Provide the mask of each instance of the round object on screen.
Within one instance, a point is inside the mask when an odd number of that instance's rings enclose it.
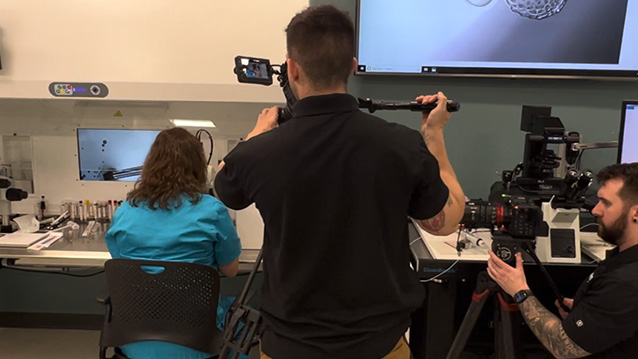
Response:
[[[568,0],[506,0],[511,10],[521,16],[536,20],[541,20],[559,13],[564,7],[567,1]]]
[[[494,0],[466,0],[472,5],[478,7],[482,7],[487,5],[489,4]]]

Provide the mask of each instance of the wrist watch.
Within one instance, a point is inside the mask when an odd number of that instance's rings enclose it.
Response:
[[[532,291],[528,289],[524,289],[526,290],[521,290],[515,293],[513,296],[514,301],[518,304],[520,304],[524,302],[525,300],[533,295]]]

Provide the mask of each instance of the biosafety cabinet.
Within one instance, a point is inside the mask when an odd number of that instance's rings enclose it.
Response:
[[[121,0],[63,1],[33,0],[29,1],[2,1],[0,8],[0,175],[11,178],[15,185],[29,193],[28,198],[11,204],[13,213],[35,213],[44,195],[47,213],[57,213],[62,203],[70,200],[124,198],[134,181],[92,181],[82,176],[80,158],[82,150],[78,129],[159,130],[173,126],[171,119],[190,119],[213,121],[215,128],[207,128],[214,140],[214,147],[205,137],[203,141],[207,155],[212,150],[211,168],[250,130],[262,108],[284,103],[284,97],[279,87],[239,84],[233,70],[235,55],[245,55],[271,59],[274,64],[285,61],[285,28],[292,17],[308,5],[308,1],[295,0],[261,1],[147,0],[125,1]],[[129,140],[117,145],[118,152],[123,154],[141,151],[135,140]],[[116,145],[105,145],[101,150],[114,152]],[[258,220],[253,209],[248,221]]]

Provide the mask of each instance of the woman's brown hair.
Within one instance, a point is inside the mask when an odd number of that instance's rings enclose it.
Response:
[[[150,208],[154,210],[158,207],[162,209],[168,209],[172,206],[179,206],[183,195],[190,198],[191,203],[196,204],[200,199],[206,188],[207,174],[206,161],[201,143],[192,134],[181,128],[173,128],[159,132],[151,147],[143,165],[141,176],[132,191],[127,194],[127,199],[132,205],[137,207],[140,202],[144,202]]]

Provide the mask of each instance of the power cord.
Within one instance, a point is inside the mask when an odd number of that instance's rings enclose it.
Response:
[[[214,142],[213,137],[210,132],[204,129],[198,129],[195,135],[198,141],[202,142],[202,134],[205,133],[208,137],[210,145],[210,150],[209,155],[207,161],[207,165],[210,165],[210,162],[212,158],[214,146]]]
[[[584,228],[586,228],[590,226],[599,226],[599,224],[595,222],[593,222],[588,224],[587,224],[581,227],[580,228],[581,232]]]
[[[53,270],[41,269],[31,269],[21,268],[14,266],[3,265],[2,268],[5,269],[24,272],[39,273],[46,274],[63,275],[67,276],[84,278],[98,275],[105,272],[103,269],[96,272],[85,274],[77,274],[70,272]]]

